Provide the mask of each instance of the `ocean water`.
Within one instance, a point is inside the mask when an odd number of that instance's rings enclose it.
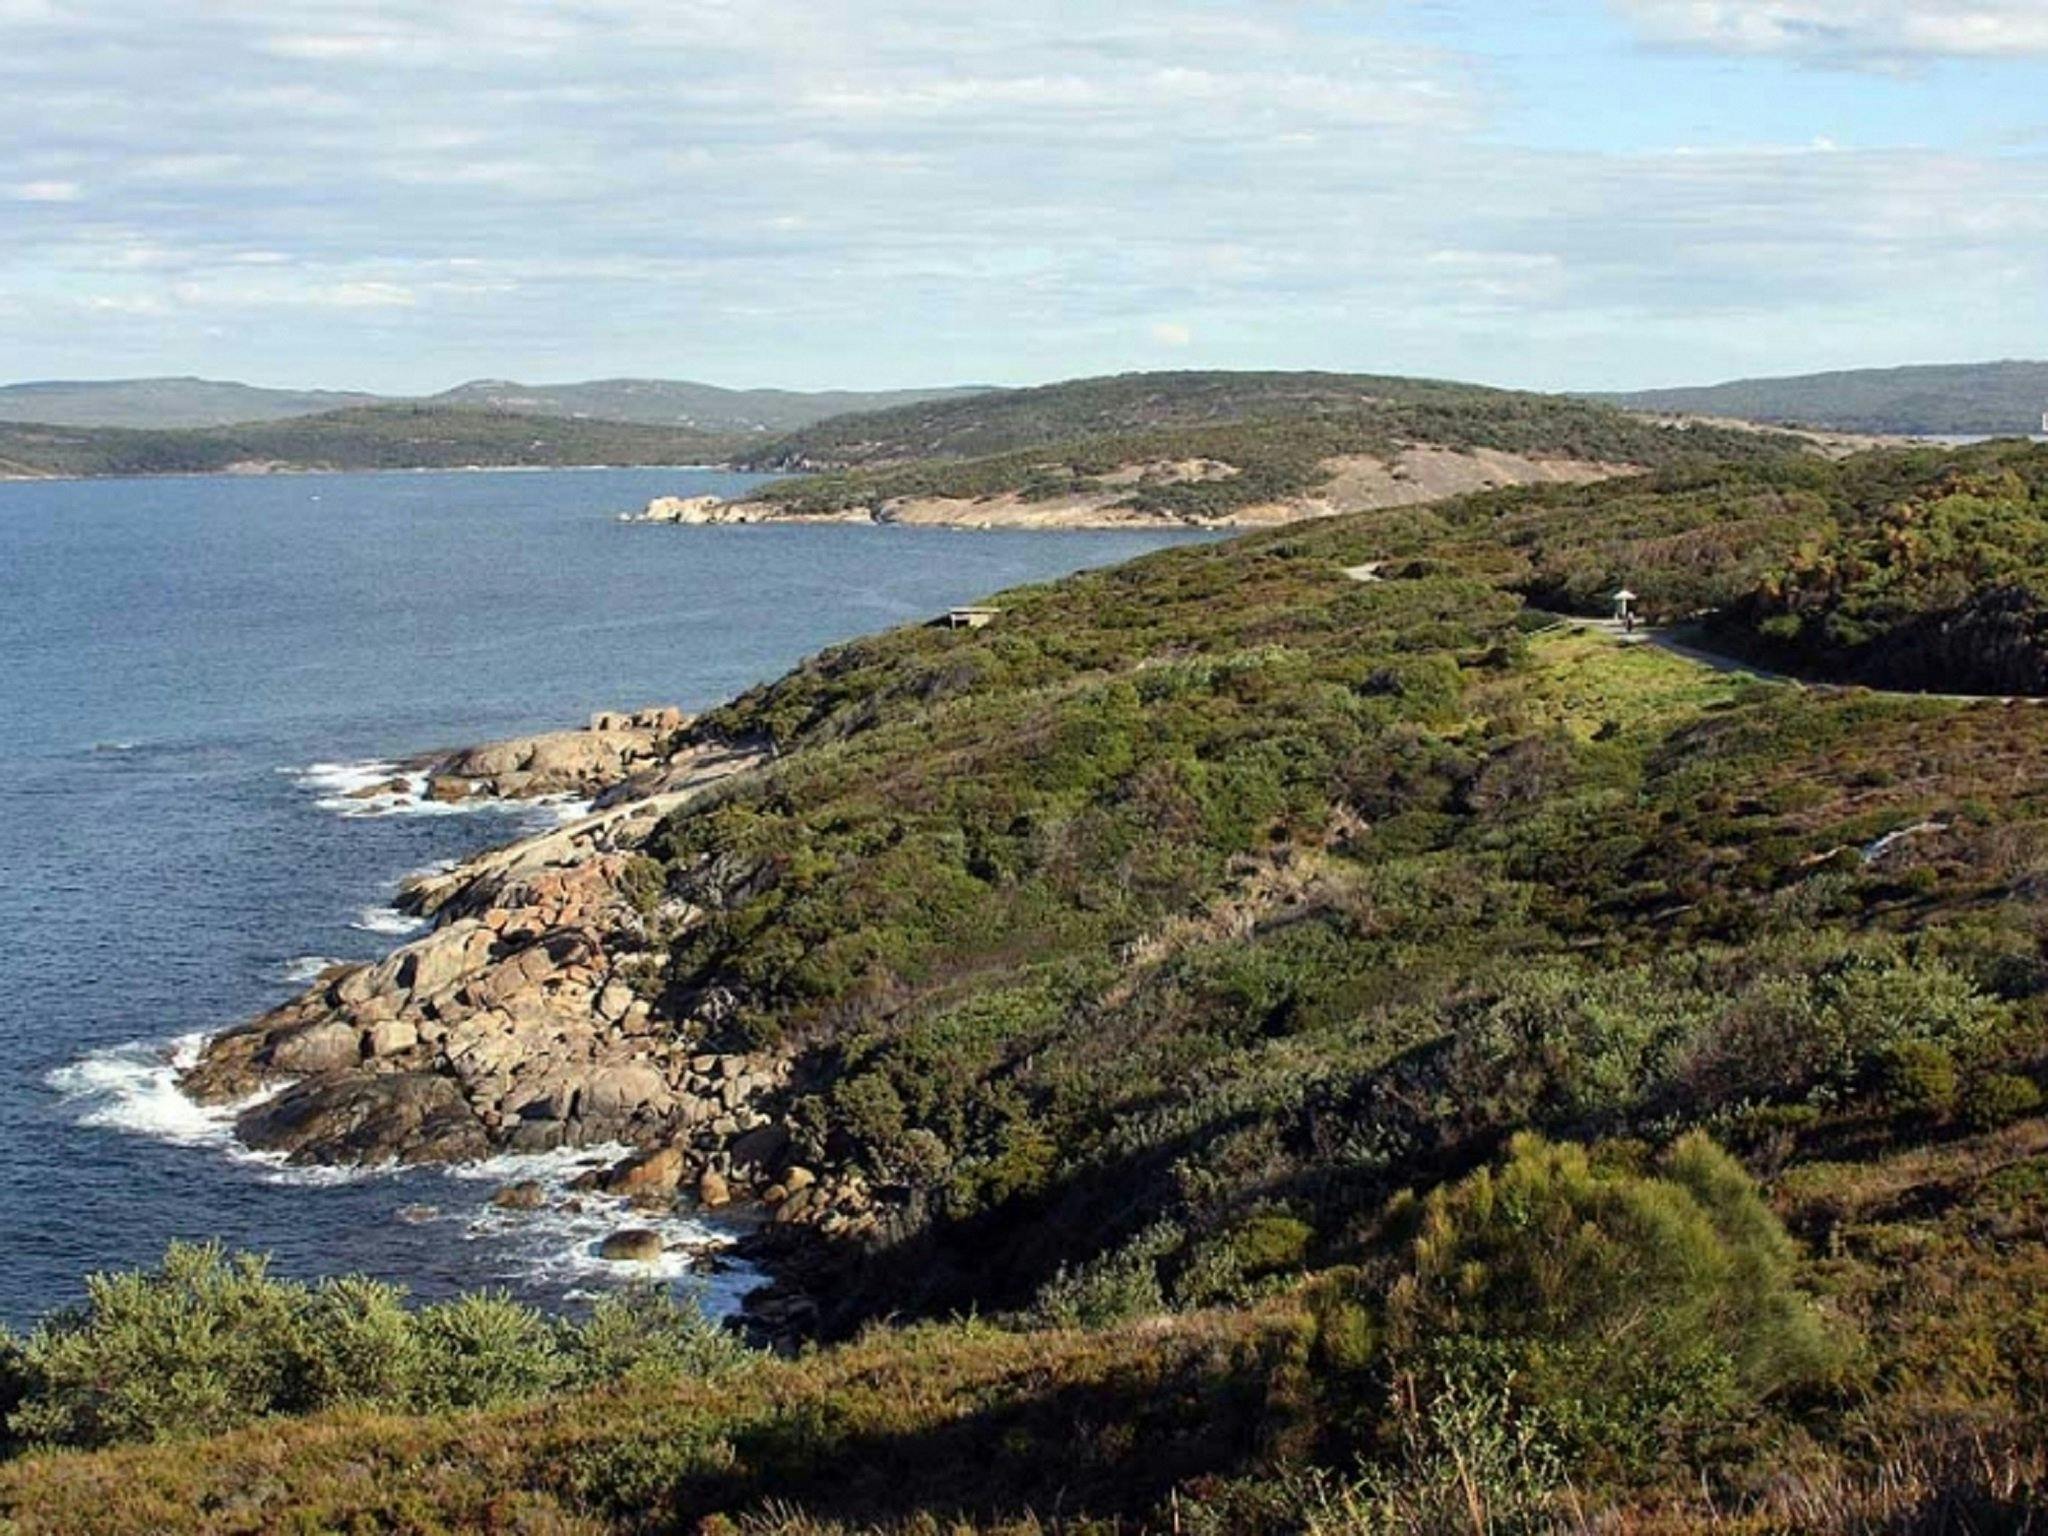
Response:
[[[422,1297],[491,1284],[546,1304],[569,1304],[622,1273],[594,1258],[595,1243],[627,1219],[604,1201],[532,1215],[492,1211],[489,1193],[522,1176],[567,1181],[580,1159],[508,1160],[450,1173],[292,1170],[238,1151],[225,1118],[196,1109],[173,1088],[174,1061],[208,1035],[281,1001],[330,961],[380,956],[409,930],[388,902],[400,876],[514,836],[564,809],[404,812],[346,797],[395,756],[582,721],[594,709],[665,703],[701,708],[784,669],[822,644],[917,618],[1004,586],[1116,561],[1175,540],[1169,533],[985,533],[879,528],[674,528],[617,523],[654,494],[731,493],[746,477],[673,469],[0,483],[0,1233],[0,1319],[18,1326],[79,1297],[86,1272],[151,1263],[174,1236],[269,1252],[285,1274],[364,1272],[405,1283]],[[706,1277],[679,1251],[668,1272],[725,1304],[749,1281],[734,1270]],[[668,1225],[678,1243],[716,1237],[680,1218]]]

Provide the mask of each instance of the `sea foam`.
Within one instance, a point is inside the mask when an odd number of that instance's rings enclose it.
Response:
[[[349,926],[359,931],[389,936],[402,936],[416,933],[428,927],[428,919],[404,913],[391,905],[363,907]]]
[[[178,1076],[195,1062],[207,1036],[197,1032],[169,1041],[131,1041],[97,1050],[46,1075],[45,1083],[78,1110],[78,1123],[190,1146],[225,1146],[231,1143],[234,1116],[247,1105],[204,1106],[189,1098],[178,1086]]]
[[[629,1153],[628,1146],[614,1144],[568,1148],[542,1154],[506,1154],[447,1170],[454,1179],[504,1185],[531,1180],[543,1186],[546,1203],[534,1210],[505,1210],[487,1206],[468,1215],[464,1238],[504,1249],[515,1277],[583,1300],[617,1285],[656,1280],[697,1292],[705,1309],[717,1316],[737,1310],[741,1297],[766,1278],[754,1267],[722,1257],[708,1274],[705,1260],[731,1245],[732,1233],[685,1214],[640,1209],[626,1199],[596,1191],[571,1189],[572,1181],[582,1173],[611,1164]],[[600,1258],[599,1249],[605,1238],[627,1227],[654,1231],[661,1235],[666,1249],[656,1261],[621,1263]]]
[[[330,968],[347,963],[336,957],[316,954],[295,957],[284,962],[279,966],[277,974],[284,982],[297,986],[309,986]]]

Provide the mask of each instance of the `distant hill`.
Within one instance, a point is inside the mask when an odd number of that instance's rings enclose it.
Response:
[[[1167,427],[1192,427],[1267,418],[1350,412],[1387,401],[1448,400],[1484,392],[1465,385],[1363,375],[1299,372],[1181,372],[1127,374],[918,402],[824,421],[798,430],[749,454],[750,463],[777,468],[842,468],[936,458],[974,458],[1106,434]]]
[[[1121,522],[1135,516],[1206,522],[1322,515],[1368,505],[1407,504],[1467,490],[1547,478],[1586,478],[1709,458],[1752,461],[1801,452],[1805,445],[1781,434],[1698,425],[1681,428],[1655,423],[1603,403],[1432,380],[1318,373],[1179,372],[1115,376],[918,404],[822,422],[741,455],[742,467],[810,472],[772,487],[746,505],[748,516],[919,518],[938,521]]]
[[[1583,400],[1438,380],[1313,372],[1186,371],[1126,374],[921,402],[818,422],[746,453],[748,467],[797,470],[874,468],[917,461],[978,459],[1109,437],[1285,422],[1297,429],[1368,430],[1376,445],[1387,440],[1622,456],[1643,439],[1638,424],[1605,406]]]
[[[0,475],[83,477],[217,472],[240,468],[352,470],[626,464],[658,465],[720,461],[733,454],[735,437],[644,424],[541,418],[517,413],[402,404],[362,407],[286,420],[194,429],[146,430],[0,423]]]
[[[278,420],[377,403],[378,396],[357,392],[265,389],[233,382],[181,377],[90,381],[43,381],[0,386],[0,422],[31,422],[70,427],[189,428]]]
[[[737,390],[690,382],[649,379],[617,379],[550,385],[530,385],[504,380],[476,380],[422,400],[351,391],[273,389],[190,377],[109,380],[42,381],[0,386],[0,422],[30,422],[55,426],[154,429],[208,428],[293,419],[355,407],[408,404],[680,427],[715,433],[785,433],[835,415],[977,393],[973,387],[931,390],[802,392],[777,390]]]
[[[1932,365],[1742,380],[1704,387],[1676,388],[1596,396],[1633,409],[1691,413],[1858,432],[1930,435],[2024,435],[2039,431],[2044,410],[2048,410],[2048,361],[2002,361],[1982,364]]]
[[[709,432],[789,432],[830,417],[936,400],[957,399],[985,392],[973,386],[934,390],[801,392],[769,389],[735,390],[697,383],[631,378],[552,385],[530,385],[504,380],[472,381],[430,398],[429,403],[527,413],[690,427]]]

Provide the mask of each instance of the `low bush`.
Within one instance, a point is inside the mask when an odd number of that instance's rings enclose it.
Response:
[[[1966,1124],[1977,1131],[1990,1130],[2039,1111],[2044,1095],[2031,1079],[2017,1074],[1993,1072],[1972,1079],[1965,1087],[1960,1103],[1960,1114]]]
[[[1064,1266],[1040,1291],[1032,1311],[1033,1320],[1044,1327],[1095,1328],[1167,1310],[1159,1273],[1160,1260],[1180,1246],[1184,1236],[1175,1224],[1161,1223],[1145,1230],[1129,1242],[1073,1269]]]
[[[1455,1382],[1497,1387],[1515,1412],[1537,1416],[1547,1439],[1575,1464],[1613,1463],[1611,1470],[1642,1473],[1671,1454],[1688,1455],[1768,1399],[1826,1380],[1845,1358],[1814,1305],[1795,1283],[1797,1249],[1739,1164],[1699,1132],[1678,1140],[1651,1169],[1638,1169],[1624,1153],[1610,1160],[1526,1134],[1515,1139],[1505,1164],[1436,1190],[1409,1213],[1415,1228],[1406,1269],[1387,1293],[1387,1369],[1398,1419]]]
[[[706,1376],[748,1359],[746,1348],[691,1306],[654,1294],[605,1298],[582,1320],[553,1320],[502,1295],[475,1294],[410,1310],[400,1289],[361,1277],[332,1278],[312,1286],[271,1276],[262,1257],[173,1242],[158,1269],[92,1276],[86,1301],[0,1348],[0,1402],[11,1441],[32,1446],[92,1446],[216,1433],[256,1418],[345,1406],[424,1412],[499,1405],[554,1390],[628,1378]]]

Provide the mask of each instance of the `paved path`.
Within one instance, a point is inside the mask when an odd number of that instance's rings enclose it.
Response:
[[[1618,619],[1589,619],[1560,615],[1561,622],[1611,635],[1623,644],[1649,643],[1662,650],[1721,673],[1803,688],[1824,687],[1854,688],[1883,696],[1959,703],[2036,704],[2048,701],[2036,696],[1989,695],[1878,688],[1863,684],[1811,681],[1761,667],[1741,659],[1703,647],[1698,626],[1687,624],[1664,627],[1640,625],[1630,634]]]
[[[1623,645],[1647,644],[1720,673],[1798,687],[1859,687],[1865,691],[1886,696],[1960,703],[2035,704],[2047,702],[2043,697],[1932,692],[1875,688],[1867,685],[1812,682],[1703,647],[1699,627],[1693,624],[1654,627],[1639,623],[1631,629],[1618,619],[1589,617],[1536,609],[1554,614],[1555,627],[1572,627],[1607,634]],[[1373,561],[1342,569],[1342,574],[1355,582],[1379,582],[1386,562]]]

